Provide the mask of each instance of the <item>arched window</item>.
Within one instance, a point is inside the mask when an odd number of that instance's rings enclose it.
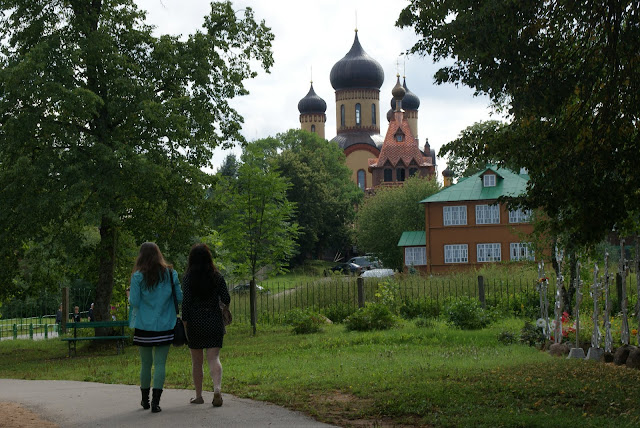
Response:
[[[365,180],[366,178],[365,171],[361,169],[357,173],[357,183],[361,190],[362,189],[364,191],[366,186],[366,182]]]
[[[388,168],[385,168],[384,171],[384,182],[389,182],[393,181],[392,173],[392,169]]]
[[[311,132],[314,133],[316,132],[316,128],[315,125],[311,125]]]
[[[341,122],[341,126],[344,127],[345,125],[345,107],[346,106],[342,105],[340,107]]]
[[[359,103],[358,102],[355,106],[355,114],[356,126],[360,126],[361,124],[361,104]]]
[[[405,169],[403,168],[397,168],[396,173],[396,177],[397,181],[402,182],[400,181],[405,181]]]
[[[372,119],[371,120],[372,125],[376,126],[376,106],[377,105],[373,104],[371,106]]]

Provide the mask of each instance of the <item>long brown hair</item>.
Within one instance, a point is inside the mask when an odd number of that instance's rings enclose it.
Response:
[[[209,248],[206,244],[195,244],[191,249],[188,259],[188,265],[184,276],[189,278],[189,282],[195,296],[205,299],[214,295],[216,284],[214,280],[215,275],[218,271],[214,264],[211,252]]]
[[[164,258],[158,246],[152,242],[146,242],[141,245],[138,256],[134,265],[132,273],[139,271],[142,273],[147,288],[151,289],[155,288],[166,271],[172,268],[172,265],[168,264]]]

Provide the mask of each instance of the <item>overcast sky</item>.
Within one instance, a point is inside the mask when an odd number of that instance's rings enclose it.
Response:
[[[462,129],[476,122],[491,119],[488,97],[474,97],[472,89],[450,85],[434,85],[433,74],[442,64],[433,64],[432,59],[416,56],[403,57],[399,55],[412,46],[418,38],[412,30],[396,28],[394,24],[400,12],[409,2],[402,0],[327,0],[311,1],[289,0],[237,0],[232,2],[237,10],[250,6],[254,11],[256,19],[265,21],[275,35],[273,50],[275,63],[269,75],[261,70],[258,77],[245,83],[250,94],[235,100],[231,103],[245,119],[242,133],[249,140],[264,138],[300,126],[297,104],[307,93],[312,79],[315,92],[327,102],[327,119],[325,137],[330,140],[336,135],[335,112],[335,96],[329,78],[332,66],[346,55],[353,43],[356,25],[362,48],[383,67],[385,78],[380,94],[382,135],[386,134],[386,112],[390,107],[391,91],[396,81],[396,74],[406,75],[408,88],[420,98],[418,134],[422,146],[426,138],[437,153],[442,145],[456,138]],[[210,10],[210,0],[135,0],[139,7],[148,12],[147,23],[154,25],[158,34],[187,35],[202,27],[203,18]],[[217,169],[227,153],[219,150],[212,162]],[[445,168],[444,162],[438,161],[439,173]]]

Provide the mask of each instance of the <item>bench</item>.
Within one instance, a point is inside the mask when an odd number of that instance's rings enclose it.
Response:
[[[64,337],[60,340],[68,342],[69,348],[69,358],[71,355],[72,344],[73,346],[74,356],[76,353],[76,345],[78,341],[101,341],[116,340],[117,352],[119,354],[121,348],[124,352],[124,343],[125,339],[129,339],[129,336],[125,334],[124,328],[129,326],[129,320],[122,320],[120,321],[107,321],[85,322],[67,322],[66,325],[67,331],[73,328],[73,337]],[[120,334],[111,336],[84,336],[78,337],[76,332],[80,329],[94,329],[97,328],[120,328]]]

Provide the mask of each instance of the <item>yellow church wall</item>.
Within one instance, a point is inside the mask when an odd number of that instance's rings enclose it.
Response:
[[[368,159],[377,159],[377,156],[367,150],[356,150],[348,154],[346,158],[346,165],[352,170],[352,174],[351,178],[354,183],[357,184],[357,172],[361,169],[365,171],[365,188],[369,188],[372,187],[372,174],[368,170]]]
[[[380,116],[379,91],[367,90],[349,90],[341,91],[336,94],[336,126],[338,131],[348,129],[352,129],[360,127],[369,129],[374,128],[379,134],[380,124]],[[361,124],[356,126],[355,106],[358,102],[361,106]],[[345,108],[345,125],[341,126],[341,107],[343,104]],[[376,106],[375,124],[373,123],[372,116],[372,104]]]

